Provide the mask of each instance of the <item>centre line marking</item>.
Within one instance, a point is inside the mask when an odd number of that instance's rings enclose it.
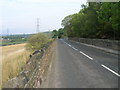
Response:
[[[69,47],[72,47],[70,46],[72,45],[68,44]]]
[[[117,73],[111,69],[106,66],[102,64],[100,65],[106,69],[119,77],[120,77],[120,74]],[[92,60],[94,59],[81,51],[79,52],[91,60]],[[75,50],[77,51],[79,50],[73,47],[69,44],[65,42],[66,44]]]
[[[72,47],[74,50],[78,51],[76,48]]]
[[[84,55],[91,60],[92,60],[94,59],[81,51],[79,52]],[[77,51],[79,50],[73,47],[69,44],[65,42],[66,44],[75,50]]]
[[[101,65],[101,66],[108,70],[119,77],[120,77],[120,75],[106,66],[102,64]]]
[[[90,59],[91,60],[92,60],[94,59],[81,51],[79,52],[84,55]]]

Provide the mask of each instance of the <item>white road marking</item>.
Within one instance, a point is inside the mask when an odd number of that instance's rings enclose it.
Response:
[[[68,44],[68,43],[65,42],[65,44],[69,45]]]
[[[106,66],[102,64],[101,65],[101,66],[108,70],[119,77],[120,77],[120,75],[111,69]],[[91,60],[92,60],[94,59],[81,51],[79,52]],[[79,50],[73,47],[69,44],[64,41],[64,43],[65,43],[72,48],[77,51]]]
[[[79,52],[84,55],[90,59],[91,60],[92,60],[94,59],[81,51]],[[69,44],[64,41],[64,43],[65,43],[72,48],[77,51],[79,50],[73,47]]]
[[[79,52],[84,55],[90,59],[91,60],[92,60],[94,59],[81,51]]]
[[[75,50],[78,51],[78,49],[74,48],[75,47],[71,47]]]
[[[72,46],[64,41],[64,43],[68,45],[70,47]]]
[[[72,45],[68,44],[69,47],[72,47],[70,46]]]
[[[106,66],[102,64],[101,65],[101,66],[108,70],[119,77],[120,77],[120,75]]]

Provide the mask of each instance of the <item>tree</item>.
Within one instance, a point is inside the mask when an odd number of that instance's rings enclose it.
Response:
[[[33,51],[41,49],[49,40],[47,36],[46,35],[42,33],[37,33],[39,34],[35,34],[28,38],[28,41],[26,46],[27,50]]]
[[[119,8],[120,2],[116,3],[118,2],[113,2],[115,3],[111,2],[107,3],[108,2],[105,2],[101,4],[101,6],[98,17],[99,21],[99,25],[100,24],[102,28],[101,29],[101,33],[100,31],[102,38],[111,38],[112,40],[112,38],[116,39],[114,38],[119,39],[120,37],[120,32],[118,28],[120,24],[119,23],[120,11],[119,13],[120,7]]]
[[[62,21],[62,26],[64,27],[63,29],[65,33],[66,31],[66,35],[69,37],[74,37],[91,38],[95,38],[116,39],[120,39],[120,22],[119,24],[120,20],[120,2],[116,3],[118,2],[98,2],[100,3],[96,2],[89,2],[88,6],[86,5],[82,5],[82,9],[77,13],[70,15],[66,16]]]
[[[57,30],[53,30],[52,33],[52,38],[57,38],[58,34],[58,31]]]
[[[61,27],[58,31],[58,38],[63,38],[64,36],[64,31]]]

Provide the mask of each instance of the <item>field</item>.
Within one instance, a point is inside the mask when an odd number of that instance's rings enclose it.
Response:
[[[30,53],[31,52],[28,52],[25,48],[25,44],[18,44],[14,45],[4,46],[0,47],[0,50],[2,50],[2,54],[0,54],[0,59],[1,57],[0,62],[3,62],[1,63],[0,64],[1,67],[2,65],[2,69],[0,69],[2,72],[2,84],[3,84],[8,80],[18,75],[21,70],[21,67],[25,64],[29,57]]]
[[[19,34],[17,35],[8,35],[0,36],[0,46],[14,45],[17,44],[25,43],[27,40],[27,38],[31,35],[29,34]]]
[[[2,46],[12,45],[24,43],[27,41],[13,41],[15,42],[9,41],[2,41],[0,42],[0,46]]]

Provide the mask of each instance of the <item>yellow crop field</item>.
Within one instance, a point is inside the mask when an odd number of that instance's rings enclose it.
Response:
[[[29,57],[30,53],[30,52],[25,49],[25,45],[27,44],[18,44],[14,45],[4,46],[0,47],[0,49],[2,52],[0,54],[0,63],[1,61],[0,65],[1,75],[0,74],[1,78],[2,76],[0,86],[2,85],[8,80],[16,76],[20,73],[21,69],[21,67],[25,64]]]

